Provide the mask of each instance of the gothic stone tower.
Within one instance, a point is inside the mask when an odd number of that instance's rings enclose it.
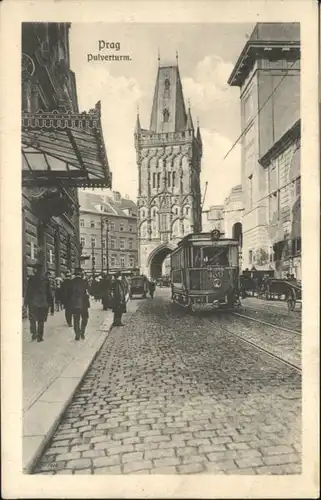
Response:
[[[181,238],[189,233],[201,231],[201,204],[200,177],[202,150],[202,144],[199,126],[195,134],[190,108],[186,113],[178,65],[174,66],[159,66],[154,94],[149,130],[141,128],[138,114],[135,132],[135,143],[137,158],[139,184],[138,191],[138,211],[139,251],[140,271],[150,277],[157,277],[161,275],[162,263],[166,256],[174,249]]]

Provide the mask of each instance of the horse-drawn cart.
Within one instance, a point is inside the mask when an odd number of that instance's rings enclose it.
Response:
[[[292,282],[288,282],[289,287],[289,291],[287,297],[287,301],[288,311],[294,311],[297,304],[300,304],[301,308],[302,306],[302,287],[301,282],[295,281],[296,282],[290,281]]]

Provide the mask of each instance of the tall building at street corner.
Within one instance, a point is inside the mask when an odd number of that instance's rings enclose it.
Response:
[[[195,132],[190,108],[186,110],[178,65],[167,66],[159,64],[154,92],[149,129],[142,129],[138,115],[135,130],[135,142],[139,183],[138,190],[138,215],[139,261],[141,272],[152,277],[159,277],[162,272],[162,264],[167,255],[174,249],[181,238],[189,233],[202,231],[200,178],[202,151],[202,143],[199,125]]]
[[[111,187],[111,176],[102,134],[99,102],[91,111],[79,113],[75,75],[70,68],[69,43],[70,23],[22,23],[22,71],[21,75],[22,95],[21,135],[22,155],[22,238],[23,290],[25,290],[26,279],[32,272],[32,265],[39,261],[43,263],[46,271],[50,270],[57,276],[79,264],[80,256],[78,187]]]
[[[229,79],[229,84],[240,88],[241,113],[242,181],[244,208],[242,222],[243,244],[243,268],[274,269],[276,276],[283,277],[287,272],[294,273],[299,280],[301,276],[301,225],[300,202],[300,23],[258,23],[242,51]]]
[[[100,193],[95,193],[79,190],[80,218],[80,237],[83,261],[82,266],[87,274],[115,273],[117,271],[132,273],[137,272],[138,262],[137,225],[137,205],[127,197],[123,198],[119,192],[114,191],[110,196]]]

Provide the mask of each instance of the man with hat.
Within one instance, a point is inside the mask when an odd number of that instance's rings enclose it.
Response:
[[[49,280],[44,274],[44,266],[40,262],[32,266],[35,271],[34,275],[29,278],[26,291],[24,302],[25,307],[28,307],[30,326],[30,331],[32,336],[32,340],[37,340],[39,342],[43,341],[44,328],[44,324],[47,320],[48,314],[48,310],[52,303],[52,293]]]
[[[65,318],[67,323],[69,327],[72,327],[72,314],[70,306],[71,296],[71,278],[72,276],[70,271],[68,270],[65,274],[65,278],[62,283],[61,286],[61,298],[63,305],[65,309]]]
[[[113,294],[113,309],[114,315],[113,326],[117,327],[120,326],[125,326],[121,322],[122,314],[126,312],[126,291],[124,283],[120,272],[115,273],[115,278]]]
[[[83,272],[81,268],[75,268],[75,277],[71,280],[70,301],[70,309],[72,313],[73,317],[74,330],[75,334],[75,340],[84,339],[85,337],[85,332],[89,317],[88,310],[90,306],[88,289],[88,285],[87,281],[83,277]],[[80,318],[81,320],[81,326],[80,323]]]

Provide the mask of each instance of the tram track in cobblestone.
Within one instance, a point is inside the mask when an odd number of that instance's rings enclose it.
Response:
[[[237,338],[243,342],[244,343],[249,345],[257,350],[261,352],[266,356],[274,359],[283,364],[284,364],[293,369],[297,372],[301,374],[302,372],[302,368],[292,363],[279,356],[251,341],[246,339],[240,335],[236,333],[221,325],[219,325],[219,329],[220,328],[227,333]],[[253,318],[248,318],[251,319]]]
[[[230,312],[235,316],[236,316],[250,320],[267,326],[278,329],[286,331],[293,334],[301,336],[301,332],[296,330],[290,329],[286,327],[281,326],[276,324],[267,322],[239,313],[232,311]]]

